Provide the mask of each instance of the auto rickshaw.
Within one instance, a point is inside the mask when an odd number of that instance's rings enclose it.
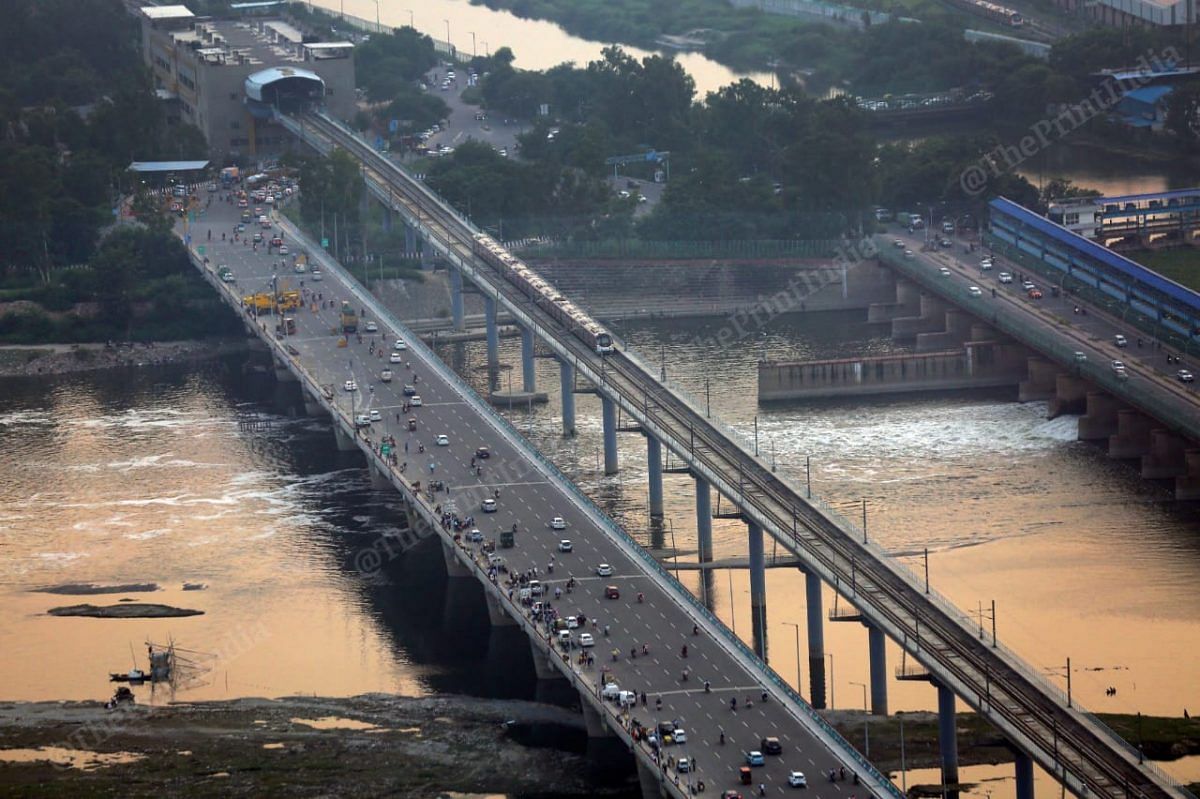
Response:
[[[739,768],[739,775],[741,784],[749,785],[752,784],[752,772],[749,766],[743,766]]]
[[[411,417],[407,420],[408,430],[413,431],[417,430],[417,421],[415,417]]]

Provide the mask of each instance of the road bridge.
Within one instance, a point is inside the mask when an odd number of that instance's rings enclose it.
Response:
[[[494,625],[525,632],[540,680],[570,684],[578,693],[592,739],[619,743],[617,751],[634,753],[646,796],[691,796],[703,784],[714,795],[738,787],[738,768],[766,736],[779,737],[783,751],[753,769],[753,785],[762,784],[772,796],[789,792],[788,773],[801,770],[813,781],[811,792],[821,799],[844,799],[852,793],[899,799],[899,792],[633,539],[623,532],[410,331],[318,246],[280,218],[272,223],[291,249],[309,252],[309,267],[320,266],[324,279],[306,285],[304,306],[290,313],[291,325],[272,315],[256,316],[242,307],[242,296],[310,278],[310,272],[286,274],[274,249],[232,240],[238,218],[235,206],[217,202],[196,222],[180,228],[197,268],[270,349],[278,378],[299,384],[307,411],[332,418],[339,448],[363,452],[374,484],[394,487],[404,497],[412,532],[354,554],[353,564],[368,574],[425,537],[440,537],[450,579],[472,579],[484,587],[487,614]],[[508,579],[536,568],[547,594],[542,598],[564,615],[586,617],[567,649]],[[484,537],[494,543],[501,531],[517,528],[513,547],[486,551],[484,543],[444,525],[442,513],[452,511],[460,517],[473,516]],[[686,741],[664,747],[660,757],[637,730],[670,720],[687,730]],[[341,337],[340,301],[348,301],[359,316],[360,333],[369,319],[378,329],[372,333]],[[629,708],[598,694],[604,678],[639,697]],[[851,777],[833,784],[819,775],[843,766]],[[227,267],[237,282],[222,282],[217,269]],[[676,764],[682,756],[697,765],[683,772]],[[420,406],[405,409],[414,391],[422,398]],[[485,498],[498,502],[494,513],[482,509]],[[593,646],[581,645],[584,631],[593,637]],[[381,380],[382,369],[394,372],[391,382]],[[561,531],[550,523],[555,515],[563,520]],[[444,483],[444,489],[431,491],[433,479]],[[488,447],[489,458],[479,458],[480,446]]]
[[[564,398],[564,431],[573,429],[573,406],[566,403],[577,374],[594,383],[602,399],[606,472],[616,472],[617,411],[646,435],[650,467],[650,512],[661,514],[661,450],[664,445],[686,464],[695,481],[700,562],[712,561],[711,491],[715,489],[739,507],[748,527],[748,547],[752,563],[751,604],[757,614],[765,613],[765,590],[762,579],[763,537],[768,534],[803,562],[807,581],[811,700],[816,708],[825,704],[820,581],[825,581],[858,610],[871,635],[872,699],[875,712],[887,712],[883,636],[892,637],[909,657],[924,665],[937,685],[944,737],[942,749],[944,780],[957,782],[957,754],[952,731],[955,695],[989,719],[1018,751],[1018,797],[1032,797],[1032,762],[1037,762],[1077,795],[1162,797],[1187,795],[1173,780],[1140,759],[1135,750],[1059,692],[1021,658],[998,643],[979,641],[972,620],[869,540],[863,532],[817,498],[783,483],[740,439],[618,342],[616,352],[602,357],[488,263],[475,255],[473,226],[426,187],[337,122],[318,113],[284,119],[288,129],[322,153],[341,147],[362,162],[366,186],[390,213],[396,213],[486,297],[488,329],[493,329],[496,308],[504,306],[525,331],[530,363],[535,336],[561,361]],[[765,669],[762,673],[782,696],[799,699],[779,676]],[[489,364],[498,364],[494,336],[489,335]],[[676,585],[663,570],[656,581],[660,585]]]

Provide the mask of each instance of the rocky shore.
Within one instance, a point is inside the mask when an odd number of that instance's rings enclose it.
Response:
[[[201,361],[246,350],[246,344],[239,340],[202,340],[153,343],[87,344],[0,345],[0,377],[50,375],[123,367],[137,367]]]

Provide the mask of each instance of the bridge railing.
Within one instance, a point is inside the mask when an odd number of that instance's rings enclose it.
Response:
[[[614,537],[625,544],[625,550],[640,558],[646,568],[668,587],[677,601],[681,600],[712,629],[719,633],[725,645],[737,653],[745,665],[789,699],[794,710],[801,712],[838,751],[838,755],[856,763],[861,775],[899,799],[904,797],[897,787],[814,710],[787,682],[768,666],[735,634],[635,539],[619,526],[586,494],[582,491],[550,460],[528,442],[511,422],[483,400],[454,370],[444,366],[438,370],[477,412],[488,418],[511,439],[520,442],[523,452],[534,459],[548,476],[571,493],[577,502]],[[373,295],[363,289],[353,276],[319,247],[312,250],[327,272],[337,274],[360,306],[370,309],[376,317],[402,333],[409,345],[432,363],[440,363],[438,356],[400,320],[383,306]],[[293,227],[293,235],[299,238],[302,234]]]

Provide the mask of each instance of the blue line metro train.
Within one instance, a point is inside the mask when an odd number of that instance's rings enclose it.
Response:
[[[556,288],[504,248],[501,244],[486,234],[478,233],[474,235],[474,253],[501,273],[504,277],[517,286],[537,305],[561,323],[571,332],[586,343],[600,355],[605,355],[615,350],[611,334],[601,325],[568,299],[560,294]]]

